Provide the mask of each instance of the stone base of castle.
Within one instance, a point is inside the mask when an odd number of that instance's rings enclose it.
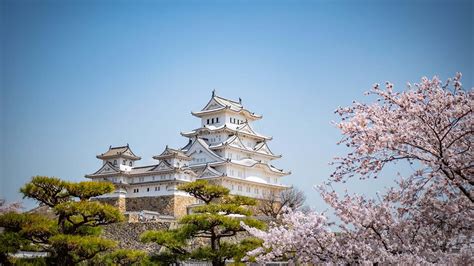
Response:
[[[148,197],[141,197],[129,198],[121,197],[99,198],[96,200],[109,204],[118,208],[122,212],[138,212],[143,210],[156,212],[162,215],[174,216],[175,218],[179,218],[187,214],[187,207],[192,204],[196,204],[196,200],[194,197],[175,195],[168,196]]]

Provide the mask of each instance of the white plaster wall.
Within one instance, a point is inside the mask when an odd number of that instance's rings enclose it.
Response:
[[[109,162],[113,165],[117,167],[124,165],[129,167],[133,167],[135,166],[135,162],[131,160],[123,158],[119,158],[115,159],[103,160],[103,164],[104,164],[108,161]],[[116,161],[116,164],[113,163]],[[131,166],[130,164],[131,162]]]
[[[223,125],[225,122],[225,115],[222,113],[218,114],[214,114],[208,115],[201,117],[201,127],[208,125],[216,126],[217,127]],[[214,118],[214,123],[212,123],[212,119]],[[207,123],[207,119],[209,119],[209,124]],[[217,122],[217,117],[218,119],[219,122]]]
[[[185,192],[178,190],[176,184],[173,185],[169,183],[158,183],[156,184],[143,184],[130,186],[127,193],[126,197],[132,198],[137,197],[152,197],[159,196],[176,195],[189,196],[189,194]],[[138,189],[138,192],[134,192],[134,189]]]

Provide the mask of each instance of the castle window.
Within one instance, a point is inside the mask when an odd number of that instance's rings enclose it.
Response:
[[[147,188],[147,192],[151,191],[150,190],[150,188]]]
[[[242,186],[240,184],[238,187],[238,191],[242,191]]]
[[[123,165],[126,165],[126,160],[123,160]]]
[[[216,120],[216,123],[219,123],[219,118],[217,116]]]
[[[249,185],[246,189],[247,192],[250,193],[251,189]]]
[[[207,124],[209,124],[210,120],[211,119],[207,119]]]
[[[212,118],[211,121],[212,124],[214,124],[214,118]]]
[[[130,168],[132,165],[132,161],[130,161],[129,164]]]
[[[117,165],[117,160],[114,160],[113,165]]]
[[[258,194],[259,193],[259,189],[257,188],[254,189],[255,194]]]

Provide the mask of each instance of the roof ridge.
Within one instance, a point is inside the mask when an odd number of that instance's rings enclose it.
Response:
[[[230,99],[222,97],[222,96],[215,95],[215,96],[213,97],[218,98],[232,102],[236,104],[238,104],[242,106],[243,106],[240,102]]]
[[[129,148],[129,146],[127,145],[123,146],[118,146],[114,147],[110,146],[109,149],[109,150],[112,149],[116,149]]]
[[[132,167],[132,169],[139,169],[144,168],[157,166],[159,164],[153,164],[151,165],[140,166]]]

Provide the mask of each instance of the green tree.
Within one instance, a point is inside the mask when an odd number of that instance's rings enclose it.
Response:
[[[22,250],[44,251],[50,253],[47,259],[48,264],[63,265],[71,265],[92,260],[96,255],[110,250],[116,246],[115,242],[100,237],[101,230],[100,226],[122,221],[123,217],[118,209],[113,206],[90,200],[91,198],[114,191],[114,187],[111,183],[90,181],[75,183],[64,181],[58,178],[37,176],[24,186],[20,190],[24,197],[34,199],[43,205],[50,207],[54,212],[54,217],[48,217],[40,214],[8,212],[0,215],[0,227],[5,228],[0,237],[0,264],[9,264],[8,254]]]
[[[262,242],[251,238],[245,239],[238,243],[228,242],[223,239],[235,236],[238,232],[245,231],[241,226],[241,222],[259,228],[263,228],[266,224],[251,217],[252,213],[247,207],[257,204],[254,199],[241,196],[231,196],[228,189],[221,186],[211,184],[204,180],[200,180],[190,183],[181,185],[177,187],[205,203],[204,204],[193,208],[193,213],[182,217],[179,221],[179,228],[172,230],[152,231],[148,231],[142,234],[142,241],[147,242],[154,242],[163,246],[167,249],[156,255],[154,259],[164,264],[174,263],[182,260],[191,259],[211,261],[213,265],[224,265],[226,260],[232,258],[236,261],[240,261],[246,252],[255,248]],[[192,249],[190,245],[193,240],[196,248]],[[199,243],[199,240],[205,240],[204,243]]]
[[[120,249],[97,257],[92,264],[97,265],[105,265],[109,266],[122,265],[148,265],[147,260],[147,254],[145,251],[137,250],[124,249]]]

